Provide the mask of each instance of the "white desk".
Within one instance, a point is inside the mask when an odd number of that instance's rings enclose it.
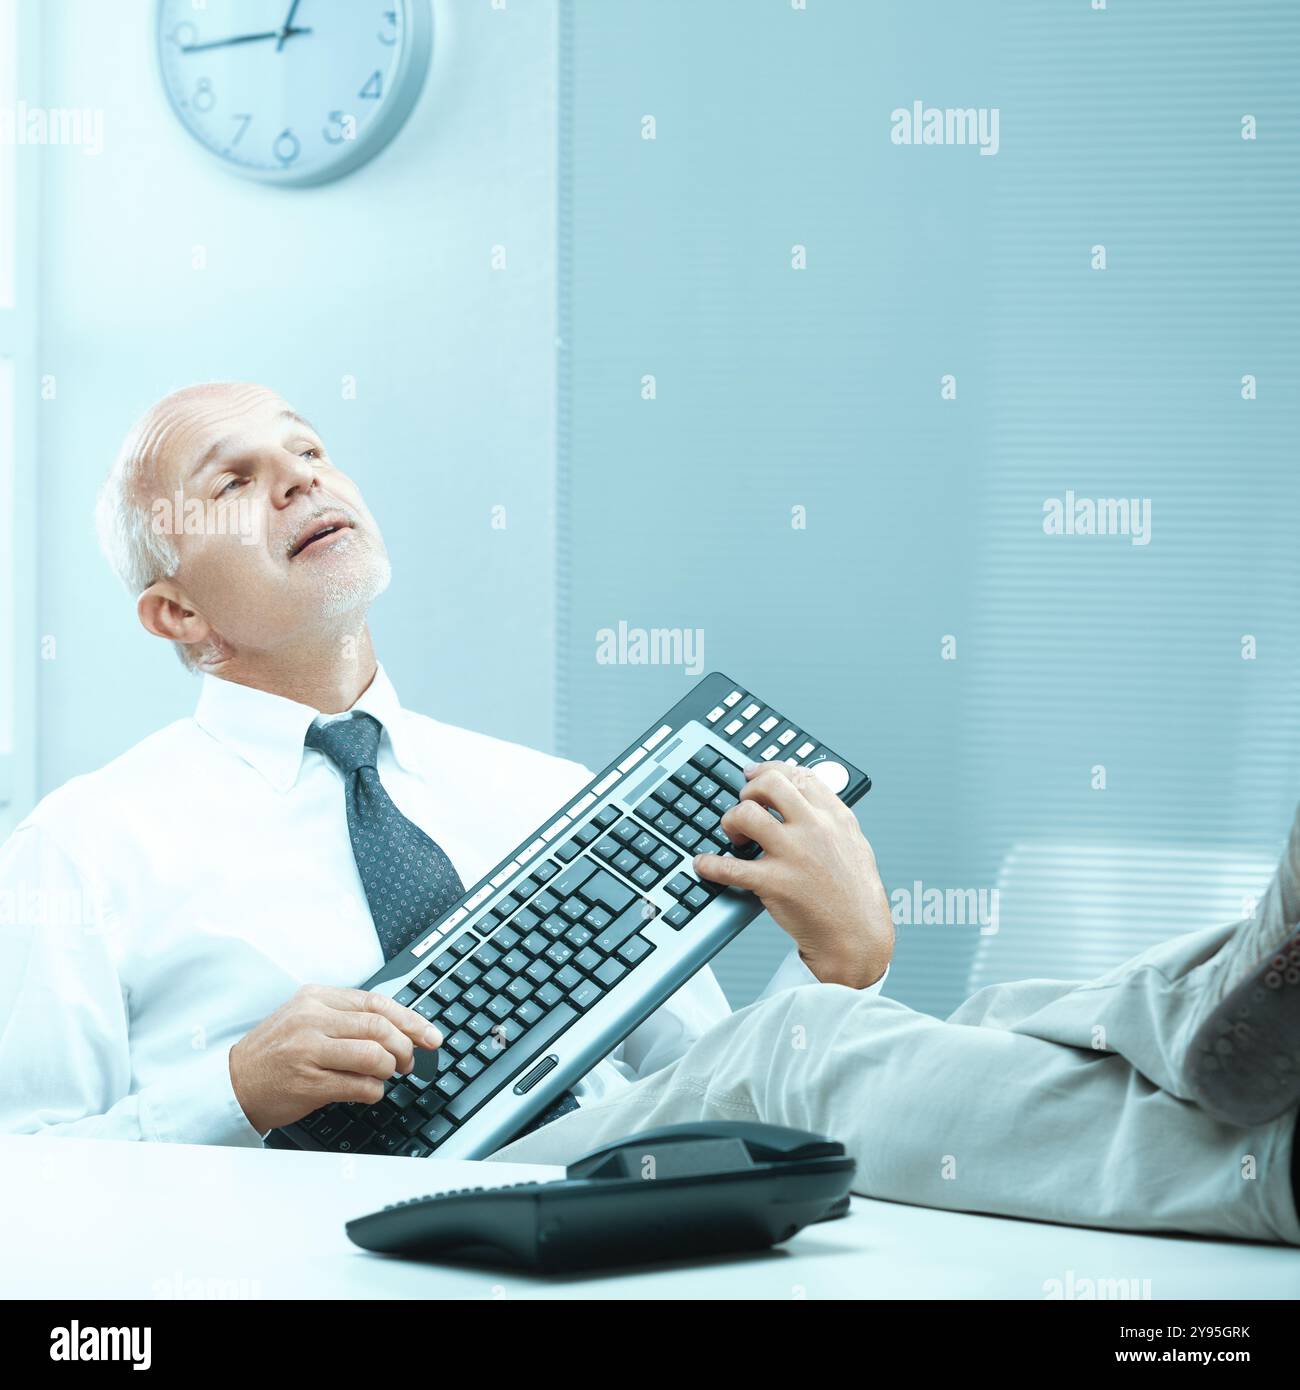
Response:
[[[1008,1297],[1042,1299],[1046,1279],[1150,1279],[1152,1297],[1300,1298],[1300,1249],[1180,1238],[1155,1238],[941,1212],[856,1198],[847,1219],[810,1228],[775,1252],[696,1265],[649,1268],[593,1278],[538,1279],[514,1273],[418,1264],[368,1254],[348,1242],[342,1223],[387,1202],[444,1188],[561,1176],[556,1168],[108,1141],[0,1136],[0,1298],[194,1297],[200,1289],[216,1297],[435,1298],[561,1297],[770,1298]]]

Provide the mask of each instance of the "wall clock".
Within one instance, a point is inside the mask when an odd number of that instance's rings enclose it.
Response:
[[[416,102],[430,63],[433,24],[430,0],[207,0],[197,8],[193,0],[157,0],[157,42],[160,73],[171,107],[187,131],[231,172],[279,185],[321,184],[354,170],[378,153],[398,132]]]

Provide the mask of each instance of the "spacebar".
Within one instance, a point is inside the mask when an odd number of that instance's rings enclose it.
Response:
[[[571,1022],[579,1016],[578,1010],[568,1003],[560,1003],[528,1031],[523,1034],[468,1086],[454,1097],[445,1108],[445,1113],[460,1122],[516,1070],[525,1065]]]

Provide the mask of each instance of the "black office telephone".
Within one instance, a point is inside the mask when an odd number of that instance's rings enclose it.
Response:
[[[840,1143],[808,1132],[757,1123],[721,1122],[671,1126],[639,1134],[584,1157],[568,1167],[563,1181],[518,1184],[494,1189],[474,1188],[400,1201],[346,1223],[349,1239],[369,1251],[433,1261],[474,1261],[511,1265],[548,1273],[765,1249],[791,1238],[806,1225],[845,1215],[856,1165]]]

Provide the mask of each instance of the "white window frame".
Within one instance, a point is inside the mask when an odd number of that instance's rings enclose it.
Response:
[[[4,153],[14,161],[13,307],[0,306],[0,358],[12,363],[12,417],[0,420],[0,542],[0,600],[7,610],[0,617],[0,631],[6,639],[0,654],[0,696],[7,706],[0,724],[0,842],[27,813],[36,799],[37,514],[36,497],[37,409],[40,398],[38,371],[38,328],[40,269],[38,261],[39,151],[13,147]],[[39,67],[39,6],[17,0],[15,20],[16,97],[36,105]]]

